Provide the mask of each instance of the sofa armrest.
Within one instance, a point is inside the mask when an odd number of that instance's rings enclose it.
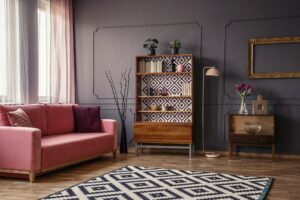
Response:
[[[112,133],[114,136],[114,150],[118,149],[117,148],[117,139],[118,135],[117,130],[117,121],[112,119],[101,119],[101,126],[102,132],[108,133]]]
[[[41,132],[38,128],[20,127],[16,127],[0,126],[0,169],[5,169],[27,171],[35,171],[40,169],[41,157]]]

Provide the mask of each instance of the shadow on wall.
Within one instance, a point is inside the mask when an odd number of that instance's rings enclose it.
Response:
[[[207,147],[212,150],[224,150],[224,133],[222,130],[223,119],[221,114],[223,110],[222,105],[218,103],[218,99],[223,95],[220,96],[221,88],[220,86],[222,75],[219,77],[205,77],[205,106],[205,114],[204,112],[205,117],[204,128],[205,126],[204,137],[205,148]],[[210,59],[202,58],[196,63],[200,63],[196,69],[195,77],[195,82],[196,88],[194,92],[195,98],[195,109],[194,132],[194,142],[196,149],[202,149],[202,102],[202,90],[203,66],[217,66],[220,70],[220,66],[217,65],[215,60]]]

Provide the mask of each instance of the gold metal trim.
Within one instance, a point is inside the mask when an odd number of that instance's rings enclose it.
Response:
[[[282,72],[262,73],[255,73],[254,68],[254,49],[255,45],[267,45],[274,44],[293,43],[300,43],[300,36],[295,36],[297,37],[283,37],[269,38],[249,39],[247,49],[248,47],[248,78],[255,78],[259,79],[260,78],[299,78],[300,76],[300,72]]]

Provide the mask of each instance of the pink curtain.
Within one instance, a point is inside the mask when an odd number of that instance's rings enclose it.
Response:
[[[50,41],[51,50],[50,63],[50,81],[51,87],[50,96],[50,102],[57,103],[75,103],[75,87],[74,64],[74,54],[73,21],[72,4],[72,0],[51,0],[50,3],[51,26]]]

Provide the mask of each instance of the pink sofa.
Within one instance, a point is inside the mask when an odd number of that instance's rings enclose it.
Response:
[[[0,105],[0,173],[5,175],[10,174],[23,174],[28,175],[31,182],[35,182],[35,176],[44,173],[89,159],[95,158],[107,153],[112,152],[114,157],[116,157],[117,142],[117,125],[115,120],[106,119],[102,119],[100,123],[102,129],[102,133],[74,133],[74,122],[72,105],[64,104],[31,104],[33,105],[11,106],[6,106]],[[34,128],[16,127],[11,127],[7,117],[7,112],[15,110],[19,107],[23,109],[29,117]]]

